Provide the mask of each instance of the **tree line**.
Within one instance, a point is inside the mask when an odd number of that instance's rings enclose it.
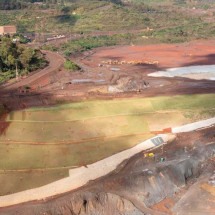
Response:
[[[27,6],[27,2],[28,3],[32,1],[24,0],[0,0],[0,10],[8,10],[21,9]]]
[[[9,36],[5,36],[0,39],[0,82],[3,82],[9,79],[23,75],[27,74],[30,72],[43,67],[47,64],[46,60],[45,60],[43,55],[39,50],[33,49],[21,44],[13,42],[13,41]]]
[[[27,7],[31,4],[36,2],[41,3],[47,4],[51,4],[64,3],[65,0],[0,0],[0,10],[12,10],[23,9]]]
[[[12,10],[23,9],[27,7],[33,3],[42,3],[46,5],[52,4],[60,4],[64,5],[66,3],[73,3],[77,1],[78,0],[0,0],[0,10]],[[103,1],[108,1],[116,4],[120,4],[122,3],[121,0],[100,0]]]

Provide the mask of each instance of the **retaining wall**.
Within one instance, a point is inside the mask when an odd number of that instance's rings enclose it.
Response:
[[[188,132],[200,129],[200,128],[209,127],[213,125],[215,125],[215,117],[213,118],[209,118],[211,119],[204,120],[197,122],[193,123],[178,127],[172,128],[172,133],[177,133]]]

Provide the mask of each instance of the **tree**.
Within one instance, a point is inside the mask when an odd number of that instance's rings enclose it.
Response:
[[[33,49],[29,48],[27,48],[23,50],[19,57],[19,59],[24,69],[25,67],[28,71],[29,70],[29,66],[31,61],[34,56],[35,53]]]
[[[43,57],[39,50],[32,49],[25,46],[24,45],[12,42],[11,38],[7,36],[5,36],[1,38],[0,45],[0,82],[7,80],[9,78],[17,77],[18,79],[18,73],[22,74],[27,73],[44,66],[46,62]]]

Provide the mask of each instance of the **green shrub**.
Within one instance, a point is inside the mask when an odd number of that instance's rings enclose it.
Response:
[[[71,71],[75,71],[80,70],[80,67],[76,64],[73,62],[69,60],[66,60],[65,64],[64,62],[64,68]]]
[[[34,71],[34,70],[42,68],[47,65],[47,62],[44,57],[40,50],[29,48],[31,47],[24,46],[18,43],[13,43],[12,39],[8,36],[4,36],[0,38],[0,44],[1,42],[0,49],[0,82],[3,82],[15,77],[16,75],[16,70],[18,70],[18,75],[23,75],[28,74],[28,72]]]
[[[70,55],[74,55],[85,51],[90,50],[94,48],[108,46],[113,46],[119,44],[123,45],[125,44],[129,44],[131,40],[131,38],[135,35],[127,33],[125,34],[120,34],[109,36],[96,36],[90,37],[90,36],[83,38],[75,40],[70,41],[66,43],[61,46],[61,51],[63,51],[65,55],[65,56],[69,57]]]

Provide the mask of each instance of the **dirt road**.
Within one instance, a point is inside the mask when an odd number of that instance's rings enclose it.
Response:
[[[43,54],[45,54],[45,56],[49,63],[49,65],[43,69],[30,75],[24,79],[20,79],[19,81],[13,83],[7,84],[1,87],[0,88],[0,89],[5,90],[14,90],[24,86],[29,86],[32,84],[45,76],[50,74],[60,69],[62,66],[65,60],[60,54],[49,51],[42,51]]]
[[[0,87],[0,101],[12,109],[35,106],[56,104],[55,100],[70,101],[79,101],[86,98],[95,99],[104,99],[157,96],[172,95],[207,93],[215,93],[215,88],[214,81],[208,80],[196,80],[178,77],[173,78],[161,77],[149,77],[147,74],[168,68],[198,65],[215,65],[214,59],[215,41],[212,41],[197,41],[181,44],[167,44],[140,46],[127,46],[100,48],[83,53],[83,55],[76,58],[70,59],[82,68],[82,72],[70,72],[63,70],[59,71],[63,63],[64,59],[60,54],[44,51],[48,60],[50,61],[50,65],[46,68],[38,72],[32,74],[28,77],[12,84],[8,84]],[[152,61],[157,61],[160,63],[153,65],[144,64],[138,65],[133,64],[111,65],[107,65],[101,62],[110,60],[111,59],[126,62],[143,60]],[[110,85],[117,85],[117,83],[122,83],[124,88],[122,93],[113,93],[108,91]],[[34,89],[29,93],[20,93],[19,88],[27,85]],[[130,90],[128,83],[122,81],[126,78],[133,81],[132,90]],[[91,82],[74,84],[71,80],[90,80]],[[140,83],[148,83],[148,87],[139,90]],[[117,68],[119,71],[112,71],[112,68]]]

